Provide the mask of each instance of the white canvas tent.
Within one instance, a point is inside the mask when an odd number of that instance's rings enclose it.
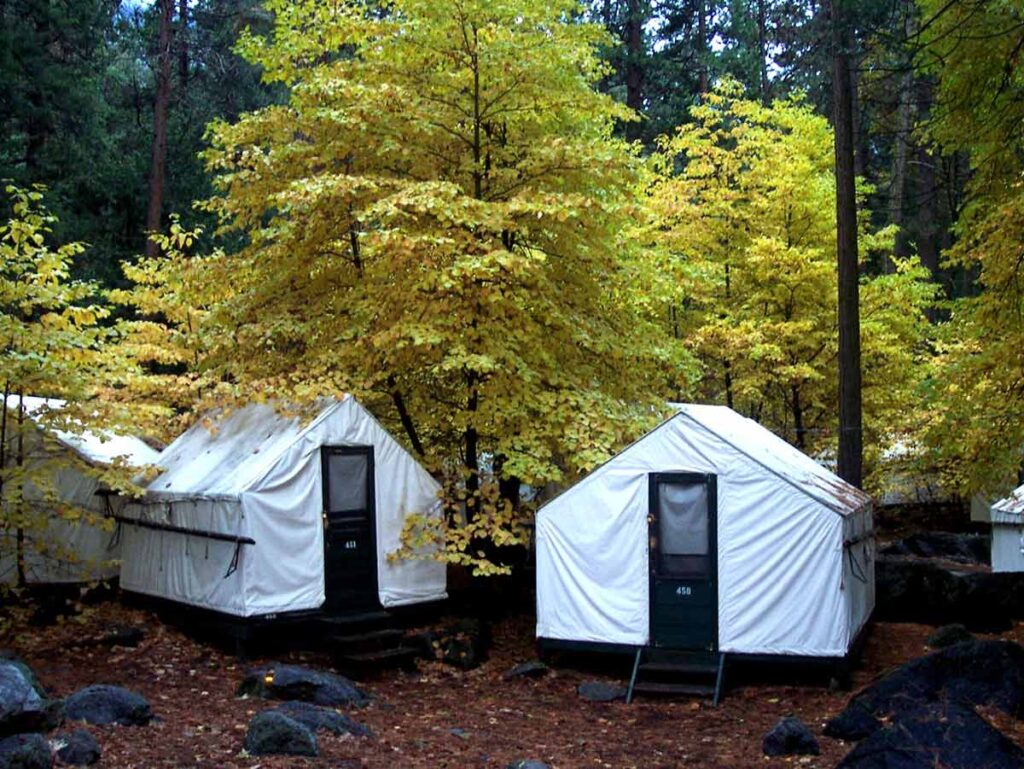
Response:
[[[725,407],[678,405],[676,414],[539,510],[536,528],[538,638],[564,642],[687,649],[724,653],[844,657],[874,608],[874,544],[871,499],[753,421]]]
[[[402,528],[407,514],[440,515],[439,484],[352,396],[319,402],[311,419],[279,412],[271,405],[251,404],[227,414],[203,419],[166,448],[155,462],[163,472],[148,485],[146,496],[125,508],[121,588],[239,617],[253,617],[321,609],[343,612],[428,602],[446,597],[445,565],[429,559],[389,560],[388,555],[399,548]]]
[[[1024,486],[1020,486],[1005,498],[992,505],[990,516],[992,526],[991,543],[991,564],[993,572],[1024,572]]]
[[[114,577],[118,572],[118,548],[112,541],[112,532],[87,520],[116,512],[121,502],[115,498],[98,495],[101,485],[95,477],[83,471],[81,463],[102,467],[110,465],[119,459],[131,467],[140,468],[153,462],[159,453],[138,438],[109,432],[86,430],[72,432],[41,428],[40,421],[46,413],[65,408],[63,400],[11,395],[7,397],[8,419],[14,419],[20,402],[34,428],[23,437],[22,450],[26,464],[37,464],[57,498],[57,503],[70,508],[74,515],[62,516],[55,511],[45,519],[45,529],[26,532],[25,577],[29,584],[75,583]],[[17,580],[16,531],[0,531],[0,582],[13,585]],[[29,484],[24,491],[28,504],[47,505],[42,489]],[[14,462],[15,448],[11,444],[5,453],[9,462]]]

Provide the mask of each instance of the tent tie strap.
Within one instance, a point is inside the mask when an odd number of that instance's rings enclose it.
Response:
[[[226,579],[236,572],[238,568],[241,554],[241,549],[244,543],[240,541],[236,541],[232,557],[227,570],[223,577]]]
[[[852,549],[847,549],[850,563],[851,573],[854,578],[865,584],[869,581],[865,572],[854,556]]]

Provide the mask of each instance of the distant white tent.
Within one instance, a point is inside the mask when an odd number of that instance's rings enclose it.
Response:
[[[1005,498],[992,505],[990,517],[992,525],[991,546],[991,564],[993,572],[1024,572],[1024,486],[1020,486]]]
[[[319,402],[310,419],[281,413],[269,404],[251,404],[227,414],[203,419],[165,449],[155,462],[163,472],[148,485],[146,495],[125,508],[121,585],[124,589],[241,617],[323,609],[341,612],[400,606],[445,598],[446,566],[432,559],[388,559],[400,547],[400,537],[407,514],[441,515],[438,483],[352,396]]]
[[[678,405],[676,414],[539,510],[537,517],[537,636],[560,642],[736,653],[844,657],[874,608],[874,545],[871,499],[753,421],[725,407]]]
[[[25,560],[25,578],[29,584],[74,583],[117,576],[118,547],[112,541],[112,531],[87,521],[88,517],[96,518],[116,511],[121,502],[115,498],[100,496],[100,482],[76,465],[82,462],[95,466],[108,466],[120,458],[130,467],[140,468],[153,462],[159,453],[138,438],[104,431],[81,430],[73,432],[40,427],[44,414],[64,409],[65,401],[26,396],[20,402],[34,428],[23,437],[22,450],[26,463],[39,466],[52,465],[53,470],[45,469],[48,485],[56,492],[57,502],[74,510],[75,516],[61,516],[55,509],[46,519],[45,530],[34,530],[26,533]],[[13,530],[0,531],[0,582],[13,585],[17,580],[17,532]],[[45,504],[42,490],[29,484],[24,492],[29,504]],[[20,396],[11,395],[7,397],[8,419],[15,419]],[[12,443],[5,453],[10,464],[15,461],[16,451]]]

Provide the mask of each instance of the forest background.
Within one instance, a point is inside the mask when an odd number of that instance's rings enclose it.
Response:
[[[426,463],[445,478],[459,526],[433,533],[410,521],[409,544],[443,536],[452,559],[488,571],[497,547],[523,537],[519,488],[567,483],[657,422],[670,399],[731,405],[824,462],[835,462],[839,431],[836,211],[832,120],[836,52],[848,57],[857,194],[866,487],[877,492],[908,478],[958,494],[1003,494],[1017,482],[1024,453],[1024,9],[1011,0],[645,0],[339,3],[232,0],[0,0],[0,178],[12,185],[1,239],[5,394],[21,392],[107,405],[63,413],[62,420],[114,417],[167,439],[200,410],[249,398],[298,400],[354,392]],[[3,483],[25,483],[9,469]]]

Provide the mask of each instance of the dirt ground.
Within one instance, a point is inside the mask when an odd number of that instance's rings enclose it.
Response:
[[[375,696],[374,703],[351,714],[376,732],[373,738],[337,737],[320,733],[320,758],[250,757],[241,750],[249,717],[270,704],[234,696],[245,668],[262,660],[241,663],[227,653],[194,640],[149,613],[108,603],[46,630],[29,628],[0,640],[23,656],[54,695],[63,696],[88,683],[119,684],[147,696],[159,720],[146,727],[89,727],[104,749],[99,767],[284,769],[303,767],[393,769],[503,767],[517,759],[537,759],[559,769],[600,767],[658,769],[676,768],[833,767],[851,746],[821,736],[822,756],[768,759],[761,752],[761,737],[782,715],[797,715],[816,731],[847,702],[849,692],[829,692],[825,686],[782,682],[737,683],[717,709],[697,700],[642,700],[631,703],[595,704],[578,699],[574,689],[580,681],[601,676],[561,666],[542,679],[504,681],[501,676],[515,663],[535,658],[531,617],[521,616],[497,624],[490,660],[474,671],[464,673],[438,663],[420,663],[419,674],[390,672],[361,685]],[[926,653],[925,640],[933,629],[918,624],[875,624],[854,680],[855,689],[896,664]],[[113,623],[137,625],[146,631],[138,648],[110,648],[78,643]],[[289,661],[324,666],[324,659],[295,654]],[[1019,625],[1005,636],[1024,642],[1024,625]],[[1010,724],[1013,736],[1021,736],[1020,724]]]

